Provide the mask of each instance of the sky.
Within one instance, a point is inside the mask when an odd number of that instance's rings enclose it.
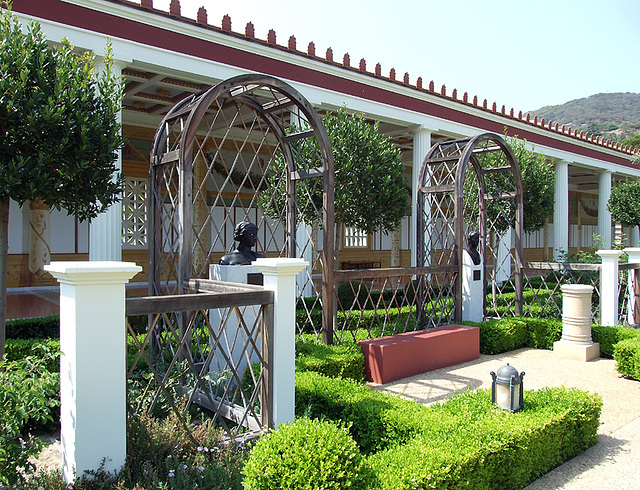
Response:
[[[448,95],[456,87],[460,98],[465,91],[479,99],[525,112],[600,93],[640,92],[640,0],[322,0],[181,0],[181,15],[195,19],[198,8],[204,6],[207,10],[209,23],[220,27],[224,14],[230,15],[233,31],[243,33],[247,22],[252,21],[257,38],[266,39],[268,30],[275,29],[278,44],[286,46],[290,35],[295,35],[298,49],[305,51],[309,42],[314,41],[317,53],[323,57],[328,47],[333,49],[335,59],[341,61],[344,53],[349,53],[352,66],[358,66],[360,58],[365,58],[369,72],[380,62],[385,76],[393,66],[399,79],[408,71],[412,85],[420,75],[425,86],[433,79],[437,90],[445,83]],[[154,0],[154,8],[168,11],[170,0]]]

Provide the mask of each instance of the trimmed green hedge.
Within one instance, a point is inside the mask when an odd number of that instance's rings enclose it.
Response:
[[[544,390],[525,392],[525,409],[517,414],[511,414],[491,407],[489,390],[469,391],[454,397],[440,405],[429,407],[440,417],[421,434],[407,444],[398,445],[367,458],[383,489],[462,488],[486,489],[495,488],[519,489],[596,443],[602,402],[599,397],[582,391],[563,388],[549,388]],[[455,424],[446,423],[447,417],[454,417]]]
[[[50,338],[59,338],[60,333],[59,316],[55,315],[49,315],[51,316],[6,320],[6,339],[32,339],[37,338],[41,339]]]
[[[315,340],[307,339],[296,341],[296,372],[312,371],[320,373],[330,377],[350,378],[358,382],[364,381],[364,358],[361,349],[357,344],[349,343],[329,345],[322,344]]]
[[[500,319],[490,320],[480,323],[464,322],[465,325],[480,327],[480,353],[485,354],[497,354],[525,347],[530,347],[540,349],[552,350],[554,342],[560,340],[562,333],[562,321],[553,319],[523,317],[507,317]]]
[[[595,342],[600,344],[600,353],[602,357],[614,358],[615,345],[619,342],[626,339],[640,338],[640,329],[620,326],[610,326],[592,325],[592,340]]]
[[[616,369],[621,373],[639,381],[640,379],[640,337],[629,338],[616,343],[614,349],[614,358],[616,361]]]
[[[525,410],[513,415],[497,409],[491,404],[489,390],[468,391],[455,396],[442,403],[426,407],[402,398],[371,390],[367,387],[349,380],[328,378],[316,373],[301,373],[296,376],[296,415],[328,419],[340,424],[347,421],[351,424],[349,430],[377,477],[379,488],[397,489],[466,487],[471,488],[521,488],[550,470],[596,443],[602,402],[599,396],[574,389],[556,388],[525,392]]]

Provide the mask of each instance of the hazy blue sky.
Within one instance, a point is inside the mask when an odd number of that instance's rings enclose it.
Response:
[[[253,21],[257,37],[265,39],[269,29],[276,29],[278,44],[286,45],[290,35],[295,35],[299,49],[305,50],[310,40],[315,42],[317,53],[323,56],[328,47],[332,47],[337,61],[348,51],[354,66],[364,57],[370,72],[379,61],[384,75],[394,66],[399,78],[409,71],[411,84],[421,75],[426,85],[432,79],[437,88],[446,83],[448,94],[455,87],[460,95],[465,92],[514,109],[526,111],[599,93],[622,92],[640,92],[640,0],[406,0],[402,1],[360,0],[181,0],[182,15],[195,18],[198,6],[207,8],[209,24],[220,26],[223,15],[230,14],[233,31],[244,33],[246,22]],[[153,0],[156,8],[168,10],[169,0]]]

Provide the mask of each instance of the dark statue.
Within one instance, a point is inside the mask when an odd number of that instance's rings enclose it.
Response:
[[[258,230],[256,225],[246,220],[237,225],[234,232],[234,240],[239,242],[237,249],[222,257],[219,263],[221,265],[249,265],[258,258],[265,256],[250,249],[257,244],[257,234]]]
[[[481,258],[480,254],[478,250],[479,240],[479,236],[480,236],[478,232],[472,232],[468,237],[467,243],[469,248],[467,250],[475,266],[481,264]]]

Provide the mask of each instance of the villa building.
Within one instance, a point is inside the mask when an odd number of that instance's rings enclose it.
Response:
[[[239,74],[258,73],[274,76],[293,86],[320,112],[332,111],[344,106],[380,123],[380,130],[402,150],[407,183],[412,183],[414,202],[419,169],[430,147],[436,142],[490,132],[513,135],[526,140],[555,165],[556,185],[555,209],[545,229],[524,236],[525,259],[550,260],[557,251],[574,251],[593,245],[594,235],[600,235],[606,247],[612,245],[612,222],[606,204],[615,181],[640,178],[640,168],[632,162],[633,150],[483,99],[406,73],[402,74],[366,60],[351,60],[349,54],[317,51],[313,42],[306,46],[297,45],[295,37],[281,38],[272,29],[265,40],[256,38],[253,23],[237,27],[228,16],[213,20],[202,7],[194,20],[181,15],[179,0],[172,0],[169,13],[154,8],[153,0],[13,0],[13,10],[22,22],[37,19],[48,40],[54,43],[66,37],[79,49],[103,53],[108,38],[112,42],[116,70],[125,78],[125,95],[120,116],[127,139],[120,162],[125,180],[124,200],[90,223],[78,223],[71,215],[42,208],[35,202],[19,206],[12,201],[10,211],[8,286],[14,288],[54,285],[56,280],[42,273],[42,257],[48,255],[51,260],[125,260],[147,267],[146,204],[149,170],[149,154],[156,129],[168,110],[185,97]],[[341,260],[343,267],[365,265],[378,267],[409,266],[416,263],[411,244],[415,242],[415,225],[408,216],[394,235],[361,236],[357,230],[346,230]],[[627,244],[636,245],[640,240],[637,229],[627,231]],[[145,273],[134,280],[146,281]]]

